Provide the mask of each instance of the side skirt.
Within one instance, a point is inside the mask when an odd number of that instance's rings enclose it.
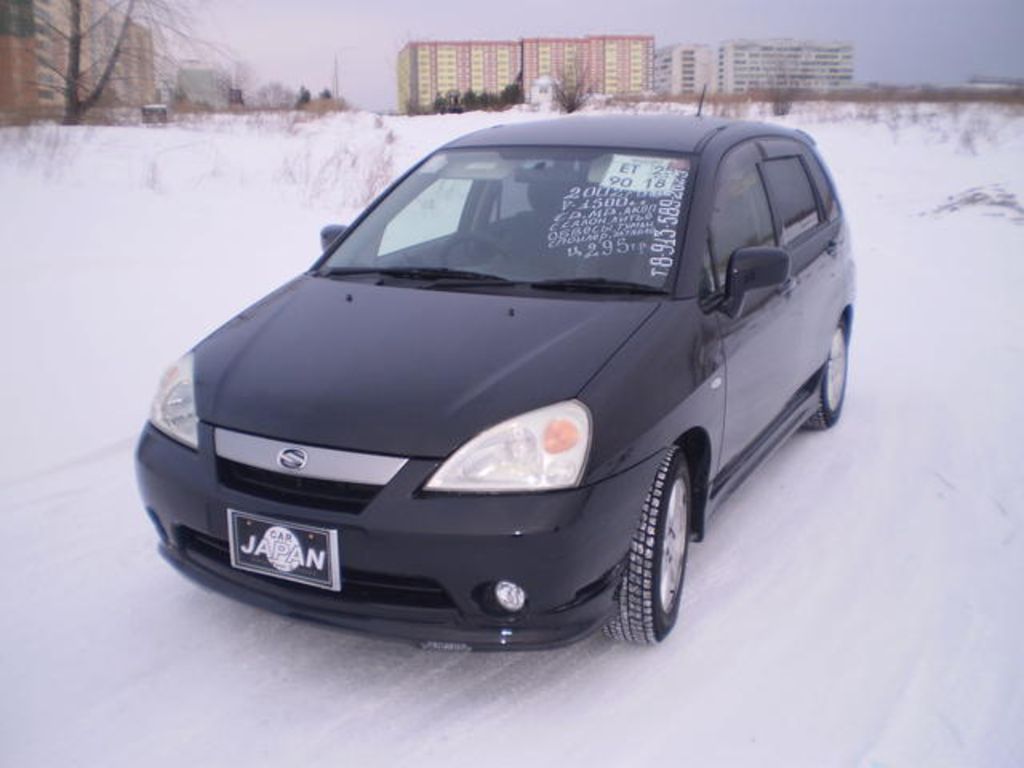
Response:
[[[817,407],[816,397],[824,369],[821,369],[802,385],[783,410],[769,425],[745,450],[719,471],[712,483],[706,515],[709,519],[727,497],[734,491],[796,431],[812,416]]]

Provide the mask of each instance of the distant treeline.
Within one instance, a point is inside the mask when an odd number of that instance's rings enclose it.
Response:
[[[498,94],[487,92],[477,93],[471,89],[461,93],[457,91],[451,91],[444,95],[438,95],[433,104],[433,113],[457,113],[480,110],[500,110],[523,102],[523,90],[518,84],[509,84]]]

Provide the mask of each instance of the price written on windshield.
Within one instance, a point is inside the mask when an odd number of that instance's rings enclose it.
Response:
[[[675,159],[640,156],[614,155],[601,183],[602,187],[653,197],[657,200],[654,225],[649,244],[649,264],[651,277],[667,277],[675,263],[676,255],[676,242],[683,196],[688,178],[688,162]]]
[[[573,187],[563,199],[561,212],[555,216],[548,233],[548,247],[552,249],[566,248],[566,255],[571,258],[646,256],[651,278],[666,278],[675,264],[677,235],[688,176],[688,162],[683,159],[622,155],[613,155],[600,179],[586,186]]]

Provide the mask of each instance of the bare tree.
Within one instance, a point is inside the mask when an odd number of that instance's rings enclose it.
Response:
[[[233,81],[233,87],[244,94],[248,94],[253,90],[255,79],[251,66],[248,62],[236,59],[232,62],[232,66],[234,74]]]
[[[47,10],[39,8],[35,20],[41,35],[49,41],[49,56],[39,56],[39,63],[49,75],[49,83],[40,84],[58,88],[63,98],[63,124],[80,125],[88,112],[110,98],[120,84],[133,84],[136,91],[149,91],[144,100],[151,100],[154,96],[157,69],[167,69],[173,59],[173,50],[193,44],[191,0],[65,0]]]
[[[767,96],[772,108],[773,116],[784,116],[789,114],[797,94],[796,81],[793,71],[794,65],[789,59],[779,56],[771,61],[767,67]]]
[[[234,82],[234,75],[230,69],[230,64],[217,65],[213,67],[213,78],[215,85],[216,93],[221,95],[226,103],[231,103],[230,94],[235,87]]]
[[[582,109],[593,94],[589,70],[578,54],[576,62],[566,70],[559,69],[553,78],[552,93],[554,103],[562,112],[572,113]]]
[[[298,96],[297,91],[278,82],[271,82],[258,87],[252,97],[251,102],[254,107],[265,109],[289,109],[295,106]]]

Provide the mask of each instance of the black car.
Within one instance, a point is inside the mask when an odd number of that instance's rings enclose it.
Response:
[[[702,539],[711,512],[782,440],[801,426],[822,429],[837,423],[844,398],[855,286],[847,227],[830,176],[807,134],[768,125],[684,117],[587,116],[488,129],[458,139],[430,155],[385,192],[349,228],[327,227],[324,254],[310,269],[226,323],[167,372],[137,450],[138,485],[167,560],[198,582],[248,602],[295,616],[447,649],[554,646],[603,630],[611,637],[638,643],[662,641],[676,622],[689,542]]]

